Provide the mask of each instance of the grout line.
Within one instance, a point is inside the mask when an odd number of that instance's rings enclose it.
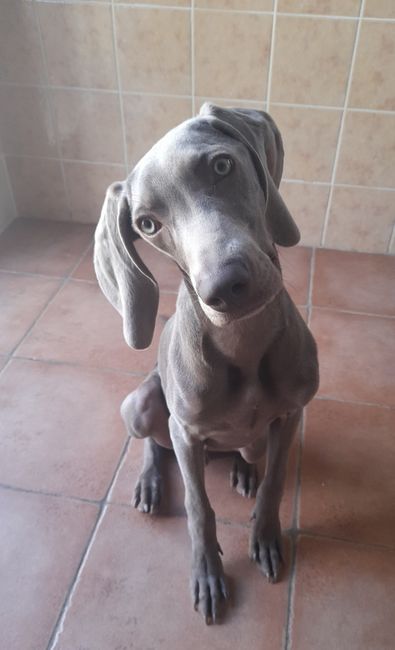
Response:
[[[71,495],[39,489],[34,489],[26,488],[18,486],[6,484],[1,482],[0,485],[0,489],[16,492],[20,492],[30,494],[39,495],[63,499],[80,502],[87,503],[94,505],[99,505],[102,501],[98,499],[92,499]]]
[[[57,155],[59,160],[63,185],[68,213],[69,217],[68,221],[73,221],[73,216],[70,195],[67,184],[64,163],[57,124],[55,117],[55,112],[52,101],[50,81],[48,64],[41,25],[39,9],[35,1],[33,4],[33,10],[38,33],[44,76],[46,83],[44,87],[46,101],[49,111],[51,122],[56,144]]]
[[[14,356],[18,349],[26,339],[34,327],[39,321],[48,309],[52,301],[58,294],[66,284],[69,278],[79,265],[86,254],[92,245],[92,241],[90,241],[88,246],[84,250],[82,254],[77,261],[70,271],[59,283],[56,289],[52,293],[40,312],[37,316],[33,321],[30,326],[24,334],[16,345],[11,349],[10,355]]]
[[[310,326],[313,303],[312,304],[313,293],[314,279],[315,271],[316,253],[316,249],[312,248],[310,263],[309,284],[308,288],[307,307],[307,324],[309,328]]]
[[[395,410],[395,406],[387,404],[369,402],[353,400],[348,399],[344,399],[322,394],[324,395],[318,395],[314,396],[314,400],[323,401],[338,402],[342,404],[347,404],[356,406],[361,407],[359,406],[364,406],[376,408],[380,408],[388,410]]]
[[[391,251],[392,247],[395,243],[395,222],[394,222],[391,235],[389,239],[387,250],[387,254],[391,254]]]
[[[64,158],[59,158],[55,156],[46,156],[23,154],[3,154],[5,159],[10,158],[24,158],[34,160],[36,159],[41,160],[62,161],[67,164],[72,163],[114,167],[120,167],[124,168],[124,163],[119,161],[118,162],[106,161],[99,161],[84,159]],[[387,192],[395,192],[395,187],[376,186],[345,183],[335,183],[335,187],[360,189],[363,190],[371,190]],[[296,184],[302,184],[328,187],[332,186],[330,181],[324,181],[300,179],[296,179],[283,177],[281,182]],[[85,222],[89,225],[93,224],[90,222]],[[200,96],[196,96],[196,99],[200,99]],[[186,96],[186,98],[193,99],[189,96]],[[212,101],[216,101],[215,97]],[[67,224],[70,221],[66,220]]]
[[[81,368],[85,370],[105,372],[106,373],[115,373],[137,378],[144,378],[148,373],[148,371],[139,373],[127,371],[121,369],[102,366],[97,366],[81,363],[64,361],[46,358],[32,357],[11,353],[12,359],[16,359],[20,360],[59,366],[63,366],[75,368]]]
[[[364,12],[365,0],[361,0],[360,8],[354,43],[350,66],[349,74],[346,87],[343,110],[341,117],[338,136],[336,149],[332,168],[331,183],[321,236],[320,245],[324,246],[327,234],[329,223],[336,177],[338,164],[340,156],[340,152],[343,140],[343,134],[345,127],[346,116],[353,78],[353,74],[357,53],[362,22],[362,16]]]
[[[196,112],[196,87],[195,64],[195,0],[191,0],[191,6],[190,8],[191,12],[190,16],[191,44],[191,82],[192,104],[192,117],[194,117]]]
[[[108,488],[99,508],[99,512],[91,533],[89,537],[76,572],[72,580],[52,632],[47,646],[47,650],[52,650],[57,644],[59,638],[62,633],[65,620],[68,611],[71,605],[72,599],[85,566],[91,549],[107,509],[108,505],[106,501],[112,489],[117,477],[127,451],[129,443],[129,437],[125,442],[113,475]]]
[[[329,535],[319,533],[307,530],[309,529],[298,528],[296,532],[298,536],[303,536],[311,538],[316,539],[328,540],[337,542],[346,543],[370,549],[379,549],[393,551],[395,550],[395,544],[382,544],[374,542],[366,542],[348,538]]]
[[[360,316],[364,316],[373,318],[388,319],[395,319],[395,315],[383,314],[351,310],[344,309],[333,307],[320,306],[315,304],[313,309],[316,311],[328,311],[337,313],[341,313]]]
[[[270,108],[271,90],[272,82],[273,62],[274,58],[275,38],[276,27],[277,15],[277,10],[278,0],[274,0],[271,40],[269,58],[269,65],[267,78],[266,101],[266,112],[270,113]]]
[[[82,86],[69,86],[46,83],[26,83],[6,81],[0,81],[0,86],[49,90],[61,90],[73,92],[87,92],[99,94],[104,94],[133,96],[162,97],[176,99],[193,99],[193,93],[187,94],[165,93],[135,90],[126,90],[110,89]],[[270,105],[280,107],[293,108],[323,110],[340,111],[344,111],[344,106],[339,106],[289,102],[273,101]],[[258,98],[232,97],[227,97],[209,97],[213,101],[222,101],[235,103],[240,102],[256,103],[261,104],[267,101]],[[351,107],[347,107],[347,112],[382,114],[395,115],[395,110],[373,108]],[[196,95],[196,98],[205,99],[205,95]]]
[[[5,225],[0,234],[16,219],[19,215],[12,185],[10,177],[6,160],[6,156],[3,152],[0,157],[2,161],[4,169],[6,183],[11,199],[12,205],[14,210],[14,214],[7,225]]]
[[[283,650],[289,650],[291,647],[291,639],[293,619],[293,609],[296,579],[297,542],[298,544],[298,539],[297,532],[289,531],[289,534],[291,546],[291,552],[288,589],[288,596],[286,612],[286,618],[284,626],[284,633]]]
[[[65,276],[57,276],[49,275],[38,273],[26,272],[22,271],[10,270],[3,268],[0,267],[0,274],[8,274],[25,276],[29,277],[46,279],[51,280],[63,280]]]
[[[113,53],[115,64],[119,103],[121,122],[122,138],[123,146],[124,164],[126,168],[125,170],[126,176],[128,173],[128,153],[126,135],[126,131],[122,92],[122,82],[120,73],[117,42],[116,22],[114,0],[112,0],[111,5],[112,36],[113,49]]]

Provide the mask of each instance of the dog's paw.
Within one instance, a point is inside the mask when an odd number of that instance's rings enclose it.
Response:
[[[258,474],[256,465],[247,463],[239,454],[234,460],[232,469],[230,475],[230,481],[231,487],[235,489],[240,494],[244,497],[255,498],[258,484]]]
[[[191,581],[191,587],[194,606],[195,611],[200,611],[204,618],[207,625],[217,622],[222,610],[224,602],[228,597],[222,563],[217,550],[206,549],[205,551],[198,553],[194,552]]]
[[[251,560],[255,561],[262,572],[266,577],[270,583],[275,583],[278,581],[282,567],[284,563],[282,550],[281,529],[279,521],[269,523],[261,522],[257,519],[255,519],[251,534],[250,540],[249,555]]]
[[[162,479],[159,473],[156,469],[151,467],[149,470],[142,472],[135,487],[133,501],[133,506],[141,512],[152,514],[156,514],[159,508],[161,497],[162,483]]]

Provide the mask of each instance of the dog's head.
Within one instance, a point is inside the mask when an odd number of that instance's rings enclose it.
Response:
[[[224,109],[205,103],[198,117],[188,120],[168,133],[142,158],[125,182],[113,184],[108,190],[95,237],[95,269],[101,287],[106,296],[123,317],[125,340],[136,349],[146,348],[152,340],[159,295],[157,283],[138,255],[133,244],[134,231],[149,243],[175,260],[193,289],[206,316],[215,324],[220,326],[236,319],[247,318],[263,309],[283,288],[275,244],[291,246],[299,242],[299,232],[277,189],[281,178],[283,162],[283,147],[278,129],[267,113],[250,110]]]

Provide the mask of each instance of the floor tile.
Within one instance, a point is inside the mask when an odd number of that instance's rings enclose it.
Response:
[[[314,308],[311,323],[311,328],[317,341],[320,364],[320,395],[336,399],[390,405],[395,406],[394,378],[395,356],[395,319],[390,319],[323,310]]]
[[[172,294],[162,294],[154,339],[149,350],[135,351],[128,347],[123,338],[121,317],[106,299],[98,286],[94,284],[70,281],[58,294],[43,317],[32,330],[17,352],[22,356],[84,364],[94,367],[112,368],[137,373],[147,373],[153,368],[156,362],[158,341],[165,322],[174,313],[176,296]]]
[[[395,553],[380,549],[321,539],[304,538],[299,541],[297,555],[296,584],[291,650],[316,650],[321,647],[327,650],[389,650],[393,648],[395,629],[395,622],[393,614],[393,605],[395,597]]]
[[[298,246],[299,247],[285,248],[279,247],[279,255],[283,273],[284,283],[293,301],[298,305],[306,305],[308,301],[308,296],[310,277],[310,270],[312,250],[306,247]]]
[[[395,411],[376,407],[343,403],[332,401],[317,400],[308,408],[302,460],[300,522],[301,528],[329,536],[349,539],[359,542],[382,544],[395,546],[395,472],[395,448],[394,443],[395,421]]]
[[[96,282],[96,276],[94,271],[93,262],[93,244],[85,254],[80,263],[72,274],[72,278],[88,281]]]
[[[63,276],[70,272],[81,256],[91,240],[93,233],[93,226],[68,222],[62,222],[21,218],[14,221],[0,237],[0,269],[57,276]]]
[[[0,322],[0,352],[7,354],[11,352],[16,345],[20,341],[60,284],[60,280],[0,272],[0,299],[1,303]]]
[[[329,250],[317,250],[316,254],[313,290],[313,305],[318,306],[372,313],[382,315],[395,316],[395,258],[391,256],[344,252]]]
[[[62,365],[20,360],[13,360],[0,376],[0,410],[2,414],[0,429],[2,452],[0,458],[0,483],[35,490],[41,490],[93,499],[102,499],[115,470],[125,439],[125,431],[119,412],[120,401],[136,386],[135,378],[126,375],[88,370]]]
[[[247,557],[248,538],[246,529],[238,527],[218,526],[218,537],[224,552],[224,569],[229,578],[232,605],[221,626],[206,626],[200,616],[193,611],[189,593],[189,569],[190,547],[185,520],[181,518],[148,518],[129,508],[110,506],[100,526],[55,647],[59,650],[111,648],[135,648],[146,650],[160,647],[198,649],[205,647],[220,650],[231,647],[277,649],[281,647],[283,628],[286,612],[287,583],[285,579],[277,585],[270,585]]]
[[[1,515],[0,542],[2,551],[0,555],[1,577],[0,588],[1,647],[14,650],[40,650],[46,648],[70,584],[76,572],[84,549],[98,513],[98,508],[90,504],[52,497],[2,489],[0,493],[0,507]]]

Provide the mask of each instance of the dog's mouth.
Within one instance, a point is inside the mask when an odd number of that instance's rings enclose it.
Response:
[[[275,290],[270,297],[260,301],[247,309],[235,311],[219,312],[214,309],[203,302],[198,295],[198,299],[201,307],[207,317],[214,325],[223,327],[229,324],[244,321],[260,314],[276,299],[283,289],[283,285]]]

